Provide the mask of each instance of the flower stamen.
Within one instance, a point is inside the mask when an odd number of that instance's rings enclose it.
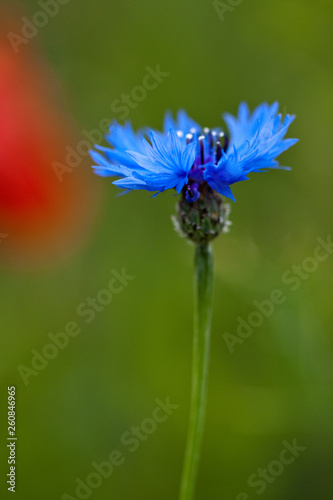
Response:
[[[205,137],[206,136],[202,135],[197,139],[199,140],[200,148],[200,161],[201,165],[204,165],[204,143]]]
[[[222,156],[222,149],[220,141],[217,141],[216,146],[216,165],[219,162]]]
[[[228,148],[229,143],[229,139],[228,135],[223,132],[220,132],[219,136],[220,138],[220,143],[224,142],[223,143],[223,151],[226,152]]]
[[[193,140],[193,135],[192,133],[188,133],[187,135],[186,133],[186,144],[188,144],[192,142]]]

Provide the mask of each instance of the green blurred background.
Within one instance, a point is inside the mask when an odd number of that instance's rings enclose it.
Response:
[[[135,127],[161,127],[164,111],[183,107],[203,126],[220,125],[222,111],[236,113],[240,100],[246,100],[252,109],[263,101],[279,101],[281,111],[298,115],[287,136],[300,138],[300,142],[282,156],[282,164],[293,166],[293,171],[251,175],[251,181],[235,185],[231,232],[214,242],[216,274],[209,395],[205,435],[196,498],[204,500],[248,498],[287,499],[331,499],[333,490],[332,307],[332,255],[293,292],[281,279],[282,274],[313,254],[318,236],[326,239],[332,230],[332,157],[333,100],[332,31],[333,5],[330,1],[294,0],[282,1],[244,0],[220,19],[212,1],[71,1],[40,31],[35,39],[62,86],[66,106],[80,130],[97,128],[103,118],[117,118],[110,105],[142,82],[148,64],[171,74],[128,115]],[[26,271],[4,263],[1,270],[1,498],[10,498],[4,479],[6,472],[6,386],[17,386],[17,500],[60,500],[65,492],[75,498],[76,477],[84,480],[93,470],[91,463],[105,461],[112,450],[121,449],[126,461],[88,497],[95,499],[177,499],[189,411],[192,333],[192,248],[177,236],[170,221],[177,200],[170,191],[151,200],[148,193],[140,192],[117,198],[117,190],[108,179],[100,179],[90,173],[91,183],[99,188],[99,205],[90,234],[67,258],[42,269]],[[83,331],[26,386],[17,371],[17,365],[31,366],[31,348],[41,351],[48,340],[47,334],[61,332],[68,321],[77,321]],[[231,354],[222,334],[236,333],[238,315],[245,319],[254,309],[253,300],[265,300],[276,287],[284,291],[287,300]],[[113,270],[123,269],[136,278],[88,325],[76,314],[77,306],[106,286]],[[180,406],[133,454],[119,442],[122,434],[152,415],[156,398],[167,398]],[[247,483],[249,476],[279,458],[283,440],[307,447],[259,496]],[[37,2],[26,0],[22,5],[29,20],[40,8]]]

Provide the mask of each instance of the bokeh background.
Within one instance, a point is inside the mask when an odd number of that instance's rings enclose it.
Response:
[[[38,2],[27,0],[18,4],[1,3],[0,80],[0,135],[1,379],[1,485],[1,499],[11,495],[7,490],[6,410],[7,386],[17,385],[17,500],[75,499],[76,478],[84,480],[94,470],[91,463],[104,461],[114,448],[123,452],[126,462],[87,497],[95,499],[177,499],[189,410],[192,332],[192,248],[177,236],[170,221],[177,200],[170,191],[152,200],[144,191],[120,197],[110,180],[93,176],[87,153],[60,183],[54,171],[54,162],[65,164],[66,146],[74,148],[85,138],[83,131],[97,130],[102,119],[120,118],[111,108],[123,93],[128,94],[143,81],[147,65],[170,74],[128,114],[135,127],[149,125],[160,129],[165,110],[183,107],[203,126],[220,125],[222,111],[236,113],[240,100],[246,100],[252,109],[262,101],[279,101],[282,112],[298,114],[288,136],[300,138],[300,142],[282,157],[282,163],[293,167],[293,171],[251,175],[251,181],[235,185],[231,232],[214,242],[216,277],[208,408],[204,443],[196,499],[332,499],[333,430],[332,255],[293,290],[282,281],[282,274],[312,256],[319,237],[326,239],[332,230],[332,181],[333,75],[332,2],[321,0],[247,0],[216,6],[210,1],[95,0],[63,2],[55,15],[15,52],[7,33],[21,34],[24,17],[31,21],[42,8]],[[287,298],[232,354],[225,343],[225,331],[235,335],[238,315],[245,319],[255,308],[252,301],[267,299],[276,287],[282,290]],[[31,368],[32,348],[41,353],[50,333],[61,332],[69,321],[77,321],[82,330],[43,370],[29,377],[27,386],[18,372],[19,364]],[[132,453],[119,442],[122,434],[152,415],[156,398],[167,398],[180,407]],[[136,278],[88,324],[76,312],[77,306],[106,287],[113,271],[123,269]],[[258,495],[247,483],[249,476],[278,458],[285,441],[296,441],[307,449]]]

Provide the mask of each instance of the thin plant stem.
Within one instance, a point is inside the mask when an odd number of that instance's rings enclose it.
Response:
[[[195,254],[194,275],[194,295],[195,299],[194,328],[193,356],[192,377],[192,388],[189,424],[182,476],[179,500],[193,500],[203,434],[207,389],[210,341],[213,288],[213,256],[211,246],[207,244],[196,246]]]

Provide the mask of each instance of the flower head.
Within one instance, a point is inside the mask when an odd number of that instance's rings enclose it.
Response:
[[[96,163],[93,168],[98,175],[119,177],[112,183],[129,191],[141,189],[159,193],[171,188],[184,194],[187,202],[194,202],[207,191],[207,186],[221,194],[234,200],[230,185],[248,179],[248,173],[264,171],[269,168],[281,168],[276,158],[295,143],[298,139],[283,139],[295,116],[288,115],[282,121],[282,114],[278,114],[278,102],[272,105],[260,104],[251,115],[247,103],[241,103],[237,118],[225,113],[224,118],[229,130],[228,134],[219,128],[210,129],[201,127],[183,111],[179,112],[175,121],[168,112],[164,118],[164,132],[150,131],[140,131],[135,134],[129,122],[122,126],[114,122],[110,128],[110,134],[106,136],[113,149],[96,146],[104,155],[91,150],[91,155]]]

